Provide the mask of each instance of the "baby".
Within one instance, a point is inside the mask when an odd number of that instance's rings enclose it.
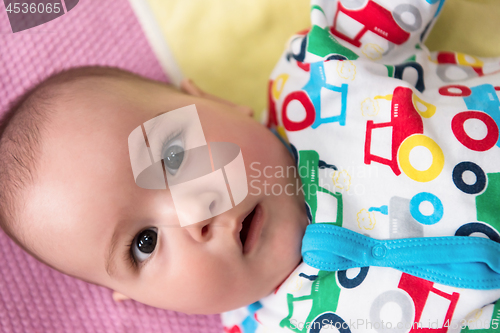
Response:
[[[161,113],[194,104],[207,142],[220,141],[238,144],[244,157],[245,169],[250,170],[250,164],[287,169],[293,168],[294,160],[283,144],[266,128],[252,119],[250,111],[204,93],[188,80],[182,83],[182,92],[170,86],[115,69],[89,67],[70,70],[48,79],[15,106],[5,122],[1,142],[1,225],[10,237],[36,258],[63,273],[109,288],[140,302],[157,307],[191,313],[219,313],[249,304],[271,293],[299,263],[301,239],[308,224],[302,196],[298,195],[266,195],[264,186],[287,187],[292,193],[297,183],[293,173],[279,178],[247,173],[254,179],[253,190],[235,208],[201,222],[181,227],[169,191],[144,189],[135,184],[127,139],[135,128]],[[183,132],[183,125],[173,123],[162,133],[166,145],[188,145],[189,133]],[[192,201],[193,209],[206,204],[212,203],[199,199]]]
[[[484,63],[482,59],[448,52],[429,55],[422,42],[443,3],[431,0],[397,1],[313,1],[311,8],[312,29],[294,37],[270,78],[269,91],[269,124],[289,143],[291,155],[277,137],[249,117],[250,111],[204,93],[189,81],[184,81],[180,90],[115,69],[81,68],[56,75],[32,91],[13,108],[4,122],[0,143],[2,199],[0,203],[2,228],[30,254],[61,272],[108,288],[145,304],[190,313],[224,313],[223,320],[227,332],[418,332],[458,332],[466,319],[465,329],[497,330],[500,287],[498,259],[498,209],[495,201],[500,191],[498,141],[498,95],[500,60]],[[130,144],[131,133],[142,133],[150,139],[147,122],[161,116],[193,112],[193,104],[206,142],[230,142],[240,147],[248,183],[248,194],[231,208],[202,221],[181,222],[190,209],[178,210],[172,189],[151,189],[139,181]],[[190,130],[183,122],[165,121],[158,139],[161,148],[156,151],[151,141],[144,144],[153,161],[161,161],[166,180],[180,178],[189,158]],[[217,211],[218,202],[201,189],[192,203],[192,211]]]

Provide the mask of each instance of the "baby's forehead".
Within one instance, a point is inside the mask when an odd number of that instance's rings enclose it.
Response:
[[[102,99],[106,97],[113,97],[117,96],[124,97],[130,97],[130,92],[139,88],[144,85],[148,86],[148,82],[131,77],[109,76],[89,76],[85,77],[76,78],[67,82],[57,83],[50,87],[47,96],[50,96],[58,104],[66,105],[65,104],[78,102],[81,103],[96,101],[95,98]]]
[[[75,121],[93,121],[98,123],[93,125],[98,126],[100,121],[106,123],[106,119],[115,118],[115,122],[119,122],[120,118],[124,120],[132,114],[145,111],[148,108],[155,108],[154,101],[158,95],[163,95],[171,93],[171,98],[175,98],[173,90],[163,85],[132,77],[100,76],[94,77],[87,77],[54,86],[46,95],[51,96],[49,105],[54,109],[54,120],[62,120],[66,123],[72,119]],[[63,124],[58,124],[54,126],[60,126]]]

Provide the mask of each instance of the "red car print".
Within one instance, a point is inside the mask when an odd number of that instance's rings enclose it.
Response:
[[[376,298],[372,304],[370,312],[370,318],[372,322],[382,322],[380,315],[381,310],[387,303],[396,303],[399,307],[401,311],[401,321],[403,327],[393,327],[393,332],[424,333],[446,333],[451,325],[451,320],[457,304],[460,294],[455,292],[450,294],[435,287],[433,282],[404,273],[403,272],[398,286],[399,290],[390,290],[383,293]],[[438,311],[445,315],[443,318],[421,318],[424,312],[428,303],[436,300],[436,298],[441,298],[445,302],[440,302],[441,308],[434,307],[426,311],[428,315],[433,315]]]
[[[373,1],[369,0],[360,8],[347,8],[346,5],[354,1],[339,1],[337,11],[335,15],[333,23],[330,29],[331,33],[357,47],[361,46],[360,40],[367,31],[371,31],[390,42],[397,45],[401,45],[409,39],[410,35],[404,28],[409,31],[414,31],[421,27],[421,19],[420,14],[417,8],[413,6],[405,4],[397,6],[393,13]],[[353,39],[348,37],[337,29],[337,25],[339,13],[342,13],[360,23],[364,26]],[[405,12],[410,12],[415,18],[414,25],[407,25],[401,18],[401,14]]]
[[[364,163],[369,165],[372,161],[387,165],[391,168],[395,175],[400,175],[401,171],[398,165],[397,158],[398,150],[403,141],[408,137],[414,134],[423,133],[423,122],[418,112],[413,105],[412,98],[413,91],[409,88],[402,87],[398,87],[394,90],[391,108],[391,122],[375,124],[371,119],[367,123],[365,146],[365,154]],[[391,151],[391,160],[371,154],[370,150],[372,139],[372,131],[376,128],[383,128],[393,126],[392,146]]]
[[[397,177],[403,172],[410,178],[419,182],[428,182],[436,178],[441,172],[444,166],[444,155],[442,150],[436,142],[429,137],[423,134],[423,123],[421,116],[427,118],[432,117],[435,111],[435,106],[421,100],[418,96],[414,95],[412,89],[405,87],[396,87],[392,95],[391,114],[391,121],[383,123],[375,123],[371,120],[367,121],[364,154],[364,160],[365,164],[369,164],[373,161],[389,166]],[[371,153],[372,139],[372,133],[374,128],[392,127],[391,157],[390,159],[375,155]],[[427,148],[432,155],[432,163],[428,169],[424,170],[418,170],[410,163],[410,153],[416,146],[421,146]],[[414,103],[414,99],[428,106],[426,111],[417,110]]]

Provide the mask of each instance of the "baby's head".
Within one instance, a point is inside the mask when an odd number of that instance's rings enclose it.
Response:
[[[273,134],[246,114],[248,110],[204,93],[189,81],[183,81],[182,90],[113,68],[85,67],[57,74],[31,90],[9,112],[0,129],[0,225],[12,239],[34,257],[59,271],[92,283],[108,287],[137,301],[156,307],[192,313],[217,313],[249,304],[269,294],[287,277],[300,261],[301,240],[307,224],[303,201],[293,169],[293,158]],[[241,203],[219,215],[184,227],[180,226],[169,190],[155,190],[140,188],[135,182],[129,154],[128,137],[134,129],[161,113],[194,104],[207,142],[230,142],[240,146],[249,183],[248,194]],[[175,132],[176,145],[182,148],[183,138],[182,124],[171,124],[170,132]],[[193,203],[193,210],[198,208],[206,201],[200,200]],[[165,133],[165,141],[171,140],[171,133]]]

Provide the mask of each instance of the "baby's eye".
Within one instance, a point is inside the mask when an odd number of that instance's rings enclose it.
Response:
[[[164,160],[165,166],[171,175],[175,175],[180,167],[182,163],[184,156],[184,150],[180,141],[181,140],[174,140],[174,142],[169,143],[169,145],[164,149],[162,153],[162,157]]]
[[[137,261],[142,262],[146,260],[154,250],[156,246],[157,240],[157,233],[156,228],[151,228],[143,231],[138,234],[134,240],[132,244],[132,252],[134,257]]]

